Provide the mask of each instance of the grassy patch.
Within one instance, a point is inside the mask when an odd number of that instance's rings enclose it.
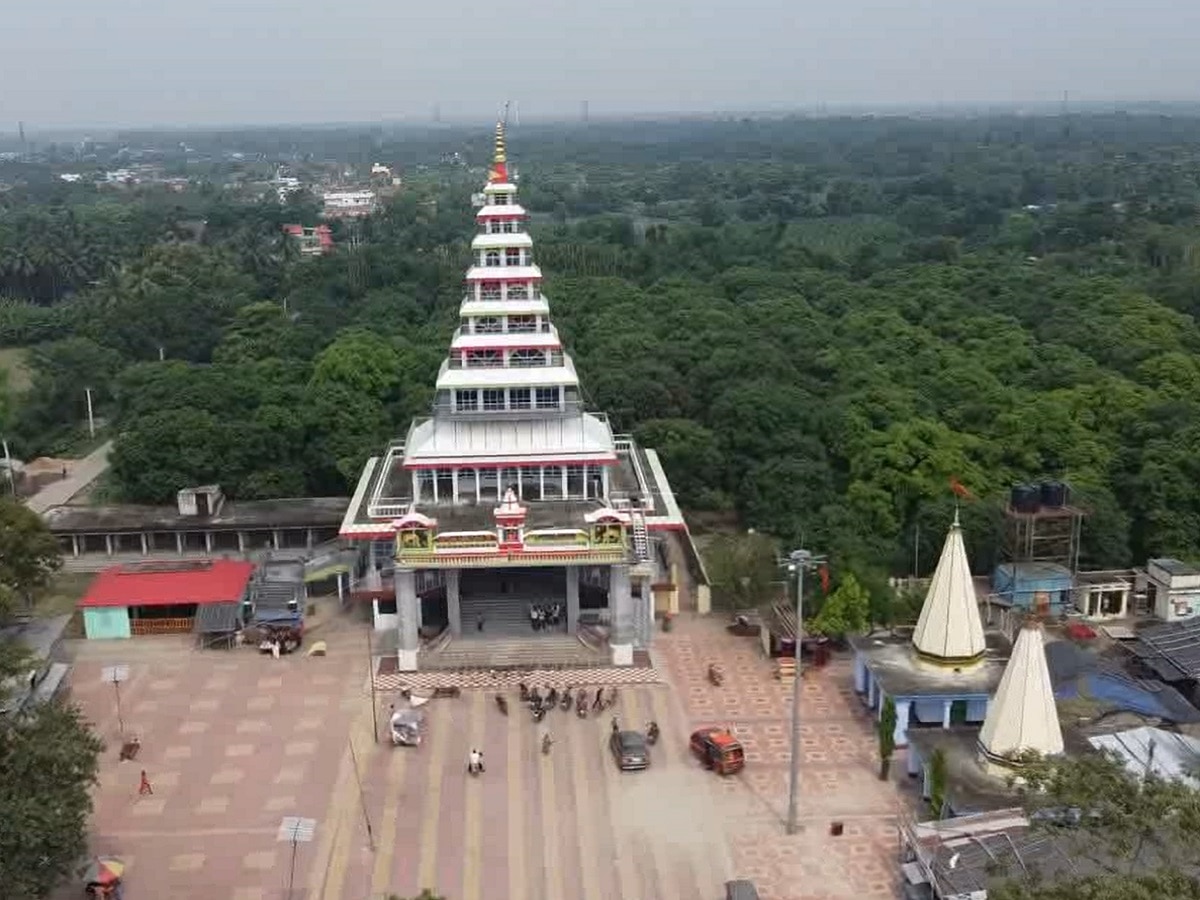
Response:
[[[28,348],[14,347],[12,348],[0,348],[0,371],[5,371],[7,378],[7,386],[10,393],[15,394],[21,393],[28,389],[31,383],[31,372],[27,365],[28,355]]]
[[[34,607],[34,614],[39,617],[48,618],[75,612],[78,601],[82,598],[96,573],[59,572],[45,591],[38,599]]]

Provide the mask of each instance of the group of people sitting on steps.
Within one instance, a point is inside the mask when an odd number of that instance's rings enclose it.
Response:
[[[559,626],[562,620],[562,604],[555,603],[546,605],[530,605],[529,614],[532,630],[537,631]]]

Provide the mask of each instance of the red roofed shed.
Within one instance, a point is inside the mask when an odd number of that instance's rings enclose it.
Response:
[[[238,605],[246,597],[250,580],[255,568],[253,563],[233,560],[196,560],[192,561],[146,563],[111,567],[99,573],[78,605],[83,612],[85,631],[89,638],[120,638],[140,634],[191,632],[199,606]]]

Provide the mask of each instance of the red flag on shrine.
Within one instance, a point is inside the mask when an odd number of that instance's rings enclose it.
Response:
[[[828,594],[830,586],[830,578],[829,569],[827,564],[822,564],[819,569],[819,574],[822,590],[823,593]]]
[[[974,499],[974,495],[959,481],[957,477],[952,476],[949,480],[949,485],[952,492],[961,499]]]

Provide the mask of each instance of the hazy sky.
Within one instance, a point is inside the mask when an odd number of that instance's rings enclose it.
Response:
[[[624,112],[795,109],[825,104],[1016,103],[1058,100],[1065,89],[1081,101],[1200,99],[1200,3],[1195,0],[647,0],[531,0],[503,3],[371,0],[5,0],[0,18],[0,131],[11,131],[20,119],[30,128],[79,125],[213,124],[427,119],[437,103],[446,119],[490,116],[505,98],[518,99],[522,116],[575,116],[584,98],[596,116]]]

